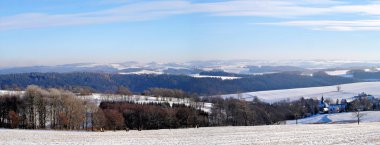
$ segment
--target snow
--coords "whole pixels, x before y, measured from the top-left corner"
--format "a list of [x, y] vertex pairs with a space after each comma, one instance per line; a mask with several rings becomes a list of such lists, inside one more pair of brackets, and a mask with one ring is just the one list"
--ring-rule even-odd
[[364, 69], [365, 72], [371, 72], [373, 70], [366, 68], [368, 69]]
[[[337, 86], [312, 87], [308, 88], [286, 89], [282, 90], [262, 91], [255, 92], [241, 93], [242, 98], [249, 101], [256, 97], [257, 97], [263, 101], [268, 103], [272, 103], [280, 101], [292, 101], [297, 100], [302, 97], [307, 98], [311, 98], [320, 99], [323, 95], [325, 98], [329, 98], [333, 100], [340, 99], [350, 99], [355, 96], [363, 92], [372, 95], [378, 99], [380, 96], [380, 82], [363, 82], [359, 83], [356, 83], [339, 85], [342, 87], [340, 92], [337, 91]], [[239, 94], [229, 94], [225, 95], [221, 95], [222, 98], [228, 98], [232, 97], [234, 98], [238, 98]]]
[[133, 102], [138, 104], [161, 103], [169, 103], [171, 107], [174, 104], [182, 104], [186, 106], [190, 106], [208, 113], [211, 113], [212, 103], [199, 102], [195, 102], [188, 98], [184, 98], [164, 97], [155, 97], [151, 96], [137, 95], [128, 96], [109, 94], [105, 94], [93, 93], [93, 94], [86, 96], [77, 96], [83, 99], [92, 101], [93, 102], [98, 105], [103, 101], [128, 101]]
[[260, 75], [272, 74], [279, 73], [277, 72], [265, 72], [263, 73], [249, 73], [252, 75], [257, 75], [255, 76]]
[[244, 73], [249, 73], [249, 67], [248, 69], [245, 65], [241, 64], [237, 64], [233, 65], [226, 65], [220, 66], [220, 69], [226, 72], [239, 74]]
[[325, 71], [325, 73], [327, 73], [329, 75], [334, 76], [338, 76], [352, 78], [353, 76], [354, 75], [347, 73], [351, 70], [336, 70], [332, 71]]
[[114, 63], [110, 64], [104, 63], [88, 63], [90, 64], [86, 64], [75, 66], [78, 67], [90, 68], [93, 67], [106, 66], [119, 70], [126, 69], [127, 67], [120, 64]]
[[328, 75], [337, 76], [345, 75], [351, 70], [336, 70], [332, 71], [325, 71]]
[[[345, 112], [347, 113], [343, 113], [325, 114], [320, 114], [306, 118], [300, 119], [298, 121], [299, 124], [308, 124], [327, 123], [355, 123], [357, 120], [358, 119], [354, 117], [352, 112]], [[361, 119], [361, 122], [380, 122], [380, 111], [363, 111], [362, 113], [366, 115]], [[296, 121], [294, 120], [290, 120], [285, 123], [289, 124], [296, 124]]]
[[380, 70], [380, 68], [374, 67], [370, 67], [372, 68], [367, 68], [363, 70], [366, 72], [379, 72]]
[[139, 145], [167, 145], [171, 144], [196, 145], [216, 144], [221, 145], [259, 144], [278, 145], [282, 145], [295, 144], [299, 145], [304, 144], [379, 144], [380, 140], [380, 123], [364, 123], [360, 125], [352, 124], [328, 124], [306, 125], [282, 125], [260, 126], [238, 127], [216, 127], [180, 129], [147, 130], [139, 131], [132, 130], [128, 132], [122, 131], [91, 132], [79, 131], [60, 131], [38, 130], [20, 130], [0, 129], [0, 144], [15, 145], [39, 145], [46, 144], [67, 145], [71, 144], [92, 145], [114, 145], [118, 144]]
[[24, 91], [12, 91], [4, 90], [0, 90], [0, 95], [9, 95], [7, 94], [12, 95], [18, 95], [24, 93]]
[[205, 75], [193, 74], [195, 75], [190, 75], [191, 77], [200, 78], [216, 78], [224, 80], [228, 80], [241, 79], [241, 77], [237, 77], [223, 76], [213, 76]]
[[128, 68], [127, 67], [120, 64], [111, 64], [109, 65], [116, 69], [121, 70]]
[[128, 74], [139, 74], [137, 75], [146, 74], [163, 74], [163, 72], [162, 71], [158, 71], [157, 69], [157, 71], [151, 70], [140, 70], [142, 71], [132, 72], [127, 73], [121, 72], [118, 74], [125, 74], [123, 75]]

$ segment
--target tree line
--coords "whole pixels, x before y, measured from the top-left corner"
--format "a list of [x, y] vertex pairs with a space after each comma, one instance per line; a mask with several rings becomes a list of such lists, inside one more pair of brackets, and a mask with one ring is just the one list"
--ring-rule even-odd
[[284, 101], [272, 104], [266, 103], [261, 101], [257, 98], [255, 98], [251, 101], [247, 101], [239, 99], [231, 98], [225, 99], [218, 97], [213, 97], [209, 98], [204, 98], [213, 103], [212, 113], [210, 115], [210, 122], [209, 122], [211, 126], [223, 126], [227, 125], [238, 126], [268, 125], [277, 124], [282, 124], [287, 120], [291, 120], [305, 117], [319, 113], [318, 112], [318, 101], [311, 99], [306, 99], [302, 98], [299, 100], [291, 102]]
[[240, 79], [230, 80], [223, 80], [216, 78], [198, 78], [182, 75], [125, 75], [115, 74], [93, 73], [81, 73], [34, 73], [12, 74], [6, 74], [0, 75], [0, 88], [10, 90], [24, 90], [28, 85], [33, 84], [46, 88], [59, 88], [72, 91], [89, 90], [100, 93], [113, 93], [117, 92], [119, 86], [128, 87], [132, 93], [144, 93], [144, 91], [150, 88], [164, 88], [181, 90], [190, 94], [205, 95], [227, 94], [231, 94], [239, 92], [264, 91], [264, 90], [285, 89], [333, 85], [357, 82], [358, 80], [350, 78], [346, 78], [334, 76], [330, 76], [322, 73], [311, 76], [306, 76], [296, 73], [284, 73], [261, 75], [252, 76], [246, 75]]
[[174, 104], [171, 108], [168, 103], [158, 104], [138, 104], [127, 102], [102, 102], [100, 105], [101, 110], [106, 114], [107, 118], [112, 119], [105, 124], [105, 128], [114, 130], [127, 128], [137, 130], [162, 129], [184, 128], [204, 126], [208, 126], [208, 114], [206, 113], [184, 105], [178, 105]]
[[[132, 129], [137, 130], [160, 129], [166, 129], [213, 126], [246, 126], [261, 125], [282, 124], [284, 121], [298, 119], [314, 115], [319, 113], [319, 100], [301, 98], [295, 102], [284, 101], [271, 104], [264, 102], [257, 98], [250, 101], [232, 98], [225, 99], [220, 97], [204, 97], [199, 100], [201, 102], [208, 102], [213, 104], [210, 112], [204, 112], [189, 106], [165, 103], [157, 103], [139, 104], [129, 100], [110, 100], [101, 102], [98, 104], [92, 100], [86, 100], [79, 95], [66, 90], [52, 88], [44, 89], [33, 85], [26, 88], [25, 93], [19, 95], [13, 94], [0, 96], [0, 128], [44, 129], [88, 130], [98, 130], [102, 129], [111, 130], [117, 130]], [[363, 111], [380, 109], [379, 99], [370, 101], [367, 96], [359, 97], [359, 98], [349, 103], [346, 111], [354, 111], [359, 109]], [[192, 96], [179, 90], [174, 90], [159, 88], [155, 88], [151, 95], [162, 95], [168, 93], [171, 95], [179, 94], [178, 98], [185, 96]], [[130, 94], [129, 88], [119, 87], [120, 95]]]

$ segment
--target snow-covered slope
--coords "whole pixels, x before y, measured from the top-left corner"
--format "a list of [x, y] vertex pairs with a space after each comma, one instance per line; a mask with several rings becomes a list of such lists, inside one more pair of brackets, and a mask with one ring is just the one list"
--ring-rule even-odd
[[326, 71], [324, 72], [327, 73], [329, 75], [334, 76], [349, 77], [350, 78], [354, 76], [351, 74], [349, 74], [349, 71], [351, 71], [346, 69], [344, 70], [340, 70]]
[[351, 70], [336, 70], [332, 71], [325, 71], [328, 75], [337, 76], [345, 75]]
[[13, 145], [44, 145], [48, 144], [63, 145], [69, 145], [73, 144], [82, 145], [116, 145], [120, 144], [133, 145], [197, 145], [240, 145], [244, 144], [271, 145], [324, 145], [331, 144], [350, 145], [348, 144], [356, 145], [369, 144], [374, 145], [380, 143], [380, 123], [364, 123], [360, 125], [352, 124], [328, 124], [306, 125], [280, 125], [258, 126], [230, 127], [211, 127], [199, 128], [177, 129], [147, 130], [139, 131], [133, 130], [128, 132], [124, 131], [89, 132], [81, 131], [59, 131], [37, 130], [0, 129], [0, 144]]
[[[298, 120], [298, 124], [310, 124], [329, 123], [353, 123], [357, 121], [352, 112], [348, 112], [346, 113], [325, 114], [320, 114], [306, 118]], [[361, 122], [380, 122], [380, 111], [363, 111], [365, 112], [361, 112], [366, 115], [361, 119]], [[290, 120], [285, 123], [289, 124], [296, 124], [296, 121], [294, 120]]]
[[[344, 98], [347, 99], [351, 98], [363, 92], [370, 94], [376, 97], [380, 97], [380, 82], [364, 82], [360, 83], [345, 84], [341, 85], [341, 91], [337, 92], [337, 86], [313, 87], [309, 88], [287, 89], [282, 90], [262, 91], [244, 93], [240, 94], [242, 99], [251, 100], [256, 96], [263, 101], [270, 103], [286, 100], [292, 101], [298, 99], [302, 97], [307, 98], [319, 98], [319, 100], [322, 95], [326, 98], [330, 98], [334, 100], [339, 98], [340, 99]], [[227, 95], [222, 95], [223, 98], [227, 98], [231, 97], [238, 98], [239, 94], [229, 94]]]

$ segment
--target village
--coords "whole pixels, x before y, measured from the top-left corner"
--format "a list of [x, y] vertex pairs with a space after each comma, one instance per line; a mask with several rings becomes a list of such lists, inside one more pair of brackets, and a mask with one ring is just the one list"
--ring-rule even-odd
[[319, 101], [319, 112], [320, 114], [333, 113], [337, 113], [355, 111], [363, 111], [374, 110], [378, 110], [380, 105], [380, 100], [369, 94], [367, 94], [363, 92], [349, 99], [338, 99], [334, 101], [330, 99], [326, 99], [322, 96], [320, 100]]

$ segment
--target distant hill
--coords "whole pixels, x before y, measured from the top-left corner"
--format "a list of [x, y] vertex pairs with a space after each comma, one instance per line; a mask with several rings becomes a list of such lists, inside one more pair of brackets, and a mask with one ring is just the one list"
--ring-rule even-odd
[[379, 70], [378, 72], [368, 72], [361, 70], [355, 70], [350, 72], [353, 76], [354, 77], [359, 79], [368, 80], [380, 80], [380, 74]]
[[23, 89], [29, 85], [33, 84], [48, 88], [50, 87], [70, 89], [74, 89], [76, 87], [90, 87], [97, 91], [102, 93], [111, 92], [115, 92], [118, 86], [124, 86], [129, 88], [134, 92], [142, 93], [145, 89], [157, 87], [162, 88], [180, 89], [190, 93], [195, 93], [201, 95], [206, 95], [227, 94], [241, 92], [246, 92], [270, 90], [323, 86], [340, 84], [357, 82], [358, 80], [350, 78], [346, 78], [326, 75], [323, 74], [311, 76], [305, 76], [294, 73], [281, 73], [244, 77], [240, 79], [230, 80], [224, 80], [216, 78], [196, 78], [184, 75], [169, 75], [165, 74], [161, 75], [147, 74], [143, 74], [139, 75], [135, 74], [127, 75], [103, 73], [23, 73], [19, 74], [6, 74], [0, 75], [0, 85], [1, 89], [7, 89], [18, 88]]
[[6, 68], [0, 69], [0, 74], [4, 74], [21, 73], [29, 73], [33, 72], [44, 73], [48, 73], [55, 72], [60, 73], [79, 72], [89, 72], [108, 73], [114, 73], [118, 72], [118, 69], [109, 65], [98, 65], [87, 63], [79, 63], [77, 64], [71, 64], [52, 66], [36, 66], [20, 67]]
[[310, 87], [290, 89], [284, 89], [264, 91], [248, 92], [242, 92], [239, 94], [234, 93], [230, 94], [220, 95], [221, 97], [228, 98], [240, 98], [245, 100], [250, 101], [255, 97], [259, 98], [262, 101], [269, 103], [273, 103], [283, 101], [295, 101], [301, 98], [301, 97], [306, 98], [315, 98], [320, 99], [323, 95], [325, 99], [337, 100], [335, 99], [351, 99], [361, 93], [366, 93], [372, 95], [377, 98], [380, 98], [380, 82], [361, 82], [357, 83], [344, 84], [340, 85], [341, 91], [337, 91], [337, 85], [328, 86], [314, 87]]
[[308, 70], [300, 67], [290, 66], [248, 66], [250, 74], [251, 73], [267, 73], [276, 72], [274, 73], [281, 72], [303, 72]]

